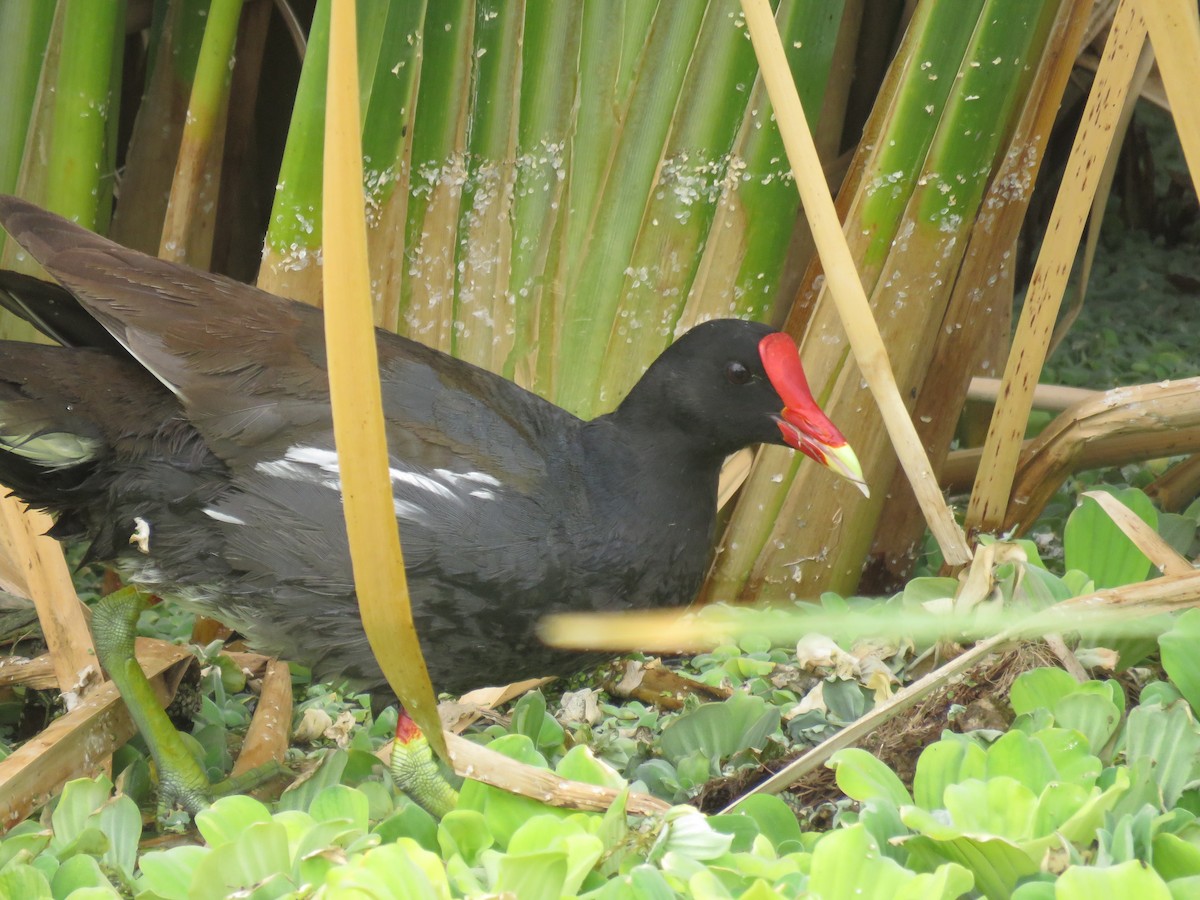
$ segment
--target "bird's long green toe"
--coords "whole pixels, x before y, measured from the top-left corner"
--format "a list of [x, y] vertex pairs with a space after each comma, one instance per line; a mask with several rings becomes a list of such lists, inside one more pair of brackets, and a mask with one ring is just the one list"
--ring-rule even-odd
[[93, 608], [92, 627], [98, 657], [119, 691], [136, 726], [146, 742], [157, 769], [159, 782], [158, 817], [160, 822], [177, 806], [193, 815], [207, 807], [215, 797], [249, 790], [270, 779], [289, 771], [279, 763], [274, 761], [213, 784], [160, 705], [153, 688], [136, 659], [135, 652], [136, 625], [140, 614], [146, 605], [145, 597], [133, 588], [125, 588], [104, 598]]
[[136, 659], [134, 642], [138, 617], [146, 605], [145, 599], [136, 589], [127, 587], [103, 598], [93, 609], [92, 626], [98, 658], [120, 693], [136, 726], [146, 742], [159, 773], [159, 814], [176, 804], [193, 814], [207, 806], [213, 792], [206, 774], [185, 744], [160, 705], [152, 686]]

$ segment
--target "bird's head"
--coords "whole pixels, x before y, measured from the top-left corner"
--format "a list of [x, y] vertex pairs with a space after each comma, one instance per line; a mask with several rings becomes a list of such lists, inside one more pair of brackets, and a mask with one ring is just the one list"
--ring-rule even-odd
[[690, 330], [662, 353], [626, 398], [617, 414], [629, 420], [654, 417], [660, 426], [665, 415], [674, 429], [702, 448], [723, 455], [756, 443], [788, 445], [854, 483], [867, 495], [868, 491], [857, 457], [838, 428], [822, 411], [810, 391], [795, 342], [789, 336], [758, 323], [732, 319], [711, 320]]

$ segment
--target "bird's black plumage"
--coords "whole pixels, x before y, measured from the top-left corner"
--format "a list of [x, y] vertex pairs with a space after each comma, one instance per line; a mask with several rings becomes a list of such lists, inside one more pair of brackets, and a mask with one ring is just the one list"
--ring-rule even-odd
[[[241, 631], [259, 649], [310, 664], [317, 674], [373, 686], [382, 682], [359, 621], [343, 521], [319, 311], [226, 279], [130, 251], [20, 200], [0, 197], [0, 223], [59, 284], [0, 273], [0, 295], [68, 348], [0, 342], [0, 480], [24, 499], [57, 515], [56, 536], [90, 538], [94, 557], [115, 561], [127, 579], [149, 590], [186, 601]], [[533, 634], [538, 617], [558, 610], [613, 610], [688, 602], [699, 587], [711, 543], [719, 468], [726, 454], [756, 442], [784, 443], [778, 419], [784, 404], [764, 370], [758, 346], [770, 329], [755, 323], [723, 319], [694, 328], [663, 353], [614, 412], [587, 423], [496, 375], [390, 333], [377, 333], [394, 498], [416, 620], [436, 688], [449, 691], [570, 669], [579, 659], [543, 648]]]

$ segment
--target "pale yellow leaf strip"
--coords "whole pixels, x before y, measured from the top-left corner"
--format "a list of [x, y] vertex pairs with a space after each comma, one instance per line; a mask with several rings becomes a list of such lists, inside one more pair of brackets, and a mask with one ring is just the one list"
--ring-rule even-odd
[[372, 650], [392, 688], [439, 756], [446, 757], [446, 747], [433, 692], [414, 626], [394, 510], [383, 418], [367, 260], [363, 198], [355, 20], [355, 3], [332, 3], [331, 31], [325, 131], [323, 280], [329, 376], [345, 514], [360, 613]]
[[1200, 83], [1200, 13], [1194, 0], [1150, 0], [1139, 4], [1151, 40], [1182, 147], [1195, 188], [1200, 193], [1200, 92], [1196, 91]]
[[926, 455], [893, 378], [887, 353], [870, 309], [819, 161], [768, 0], [742, 0], [747, 27], [751, 36], [809, 224], [826, 273], [827, 281], [858, 365], [879, 406], [886, 427], [917, 498], [948, 563], [957, 566], [969, 562], [970, 552], [966, 540], [941, 494]]

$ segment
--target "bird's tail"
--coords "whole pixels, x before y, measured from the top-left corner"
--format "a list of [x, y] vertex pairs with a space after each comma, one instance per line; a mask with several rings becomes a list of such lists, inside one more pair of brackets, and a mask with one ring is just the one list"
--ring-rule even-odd
[[123, 424], [110, 418], [127, 412], [120, 398], [131, 386], [128, 379], [140, 376], [135, 366], [96, 351], [0, 341], [0, 483], [30, 505], [62, 514], [72, 512], [65, 505], [89, 502], [89, 484], [100, 462], [109, 454]]

